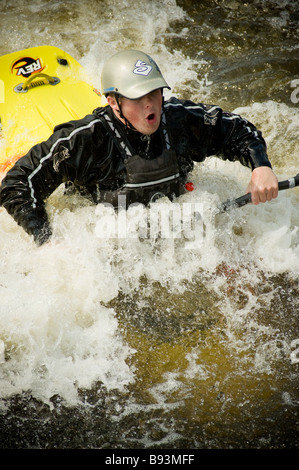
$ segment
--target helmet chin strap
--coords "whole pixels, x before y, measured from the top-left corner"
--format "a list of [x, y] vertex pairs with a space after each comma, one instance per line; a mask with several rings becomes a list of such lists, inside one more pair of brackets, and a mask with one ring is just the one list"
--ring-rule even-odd
[[138, 130], [127, 120], [127, 118], [123, 115], [119, 99], [119, 95], [115, 94], [115, 98], [118, 106], [118, 110], [121, 120], [122, 118], [125, 122], [126, 129], [130, 129], [136, 131]]

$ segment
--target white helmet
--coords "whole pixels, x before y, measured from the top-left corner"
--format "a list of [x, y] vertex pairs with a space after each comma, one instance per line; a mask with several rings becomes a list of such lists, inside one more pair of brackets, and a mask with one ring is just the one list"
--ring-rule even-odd
[[111, 93], [115, 93], [129, 99], [137, 99], [157, 89], [164, 88], [170, 89], [169, 85], [165, 81], [157, 64], [149, 55], [137, 50], [126, 50], [115, 54], [106, 62], [103, 68], [101, 78], [102, 91], [104, 95]]

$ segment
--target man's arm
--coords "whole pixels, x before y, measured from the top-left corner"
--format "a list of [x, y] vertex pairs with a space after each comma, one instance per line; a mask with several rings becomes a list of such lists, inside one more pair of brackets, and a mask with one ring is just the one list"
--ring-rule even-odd
[[18, 160], [2, 181], [0, 188], [0, 203], [14, 219], [28, 234], [33, 236], [36, 243], [40, 245], [48, 240], [51, 235], [51, 230], [45, 206], [45, 200], [58, 186], [61, 182], [61, 178], [53, 169], [53, 165], [51, 161], [41, 163], [42, 158], [49, 153], [49, 144], [46, 142], [35, 146], [23, 157]]
[[244, 165], [249, 166], [252, 170], [251, 178], [247, 189], [247, 193], [251, 192], [252, 203], [256, 205], [262, 202], [270, 201], [278, 196], [278, 181], [268, 157], [266, 143], [262, 136], [262, 133], [251, 123], [237, 115], [227, 113], [223, 113], [222, 122], [222, 132], [225, 131], [224, 144], [223, 151], [225, 156], [229, 159], [238, 159]]
[[23, 157], [17, 162], [4, 178], [0, 187], [0, 203], [23, 229], [33, 237], [37, 243], [41, 244], [48, 240], [51, 235], [51, 230], [45, 206], [45, 201], [56, 188], [64, 181], [71, 181], [79, 185], [91, 184], [93, 178], [99, 177], [103, 178], [105, 173], [105, 154], [102, 150], [104, 136], [101, 130], [102, 126], [101, 120], [93, 113], [80, 120], [73, 121], [57, 126], [49, 139], [35, 146]]
[[[0, 188], [0, 203], [21, 227], [29, 234], [33, 236], [37, 244], [41, 244], [47, 241], [51, 235], [51, 230], [45, 206], [45, 201], [54, 190], [60, 185], [62, 181], [68, 179], [70, 170], [66, 168], [65, 163], [76, 151], [81, 144], [77, 142], [76, 138], [79, 133], [78, 129], [82, 128], [94, 118], [91, 118], [86, 120], [74, 121], [56, 127], [53, 133], [48, 140], [36, 145], [23, 157], [19, 159], [9, 171], [2, 181]], [[69, 166], [76, 171], [75, 166]]]

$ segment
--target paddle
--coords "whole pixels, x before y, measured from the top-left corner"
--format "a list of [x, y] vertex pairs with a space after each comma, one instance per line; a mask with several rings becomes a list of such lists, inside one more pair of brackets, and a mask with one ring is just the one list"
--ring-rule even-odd
[[[251, 193], [249, 193], [235, 199], [229, 199], [222, 203], [221, 204], [218, 208], [218, 213], [222, 213], [234, 208], [239, 207], [241, 207], [251, 202]], [[287, 180], [282, 181], [278, 183], [278, 189], [281, 190], [289, 189], [299, 185], [299, 172], [296, 176], [291, 178]]]

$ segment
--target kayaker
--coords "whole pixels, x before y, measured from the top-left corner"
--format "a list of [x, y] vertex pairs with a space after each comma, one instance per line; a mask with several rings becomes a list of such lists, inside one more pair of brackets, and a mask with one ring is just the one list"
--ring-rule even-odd
[[108, 106], [96, 109], [91, 115], [57, 126], [49, 140], [36, 145], [23, 157], [19, 159], [3, 180], [0, 189], [0, 203], [24, 230], [40, 245], [49, 240], [52, 232], [44, 202], [61, 183], [67, 182], [97, 203], [104, 202], [117, 207], [120, 200], [125, 202], [127, 207], [136, 202], [147, 204], [161, 196], [168, 196], [171, 200], [186, 191], [186, 177], [192, 170], [195, 162], [202, 162], [206, 157], [214, 156], [231, 161], [237, 161], [253, 170], [247, 191], [251, 192], [253, 204], [269, 201], [278, 195], [278, 183], [267, 154], [266, 144], [260, 131], [251, 123], [236, 114], [225, 112], [218, 106], [211, 106], [174, 98], [164, 101], [163, 89], [169, 87], [155, 61], [148, 55], [140, 51], [126, 50], [113, 55], [104, 65], [101, 78], [102, 90], [107, 99]]

